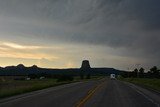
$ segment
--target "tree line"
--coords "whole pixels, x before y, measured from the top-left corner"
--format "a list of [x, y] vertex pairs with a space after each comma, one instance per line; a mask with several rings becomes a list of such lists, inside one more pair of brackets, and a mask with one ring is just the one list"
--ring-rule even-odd
[[136, 68], [131, 72], [122, 72], [121, 75], [122, 76], [126, 78], [127, 77], [140, 78], [160, 78], [160, 69], [157, 68], [157, 66], [153, 66], [155, 67], [150, 68], [150, 70], [146, 72], [145, 71], [145, 70], [142, 66], [140, 69]]

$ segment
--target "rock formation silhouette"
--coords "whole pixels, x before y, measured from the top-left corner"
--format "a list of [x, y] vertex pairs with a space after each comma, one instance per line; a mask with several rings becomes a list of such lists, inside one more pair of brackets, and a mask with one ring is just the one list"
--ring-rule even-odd
[[90, 69], [91, 68], [88, 60], [83, 60], [82, 62], [81, 69]]

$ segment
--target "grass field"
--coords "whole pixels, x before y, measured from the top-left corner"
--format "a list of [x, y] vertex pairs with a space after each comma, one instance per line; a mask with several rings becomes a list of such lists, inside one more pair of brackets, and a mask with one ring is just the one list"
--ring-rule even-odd
[[[0, 81], [0, 99], [3, 98], [11, 96], [20, 94], [29, 92], [38, 90], [51, 87], [64, 84], [75, 82], [82, 81], [86, 81], [89, 79], [80, 80], [80, 77], [74, 77], [74, 80], [72, 81], [65, 81], [57, 82], [57, 79], [42, 79], [44, 80], [35, 79], [26, 81], [28, 80], [14, 80]], [[100, 79], [104, 77], [93, 77], [90, 79], [94, 80], [95, 79]]]
[[27, 81], [23, 80], [19, 81], [11, 80], [13, 81], [9, 80], [11, 81], [0, 82], [0, 98], [2, 98], [15, 95], [24, 93], [33, 91], [42, 89], [50, 87], [59, 85], [69, 83], [72, 81], [58, 82], [57, 83], [55, 79], [45, 79], [43, 80], [31, 80]]
[[144, 86], [144, 87], [156, 90], [160, 92], [160, 79], [156, 79], [142, 78], [121, 78], [121, 80], [133, 83], [139, 85]]

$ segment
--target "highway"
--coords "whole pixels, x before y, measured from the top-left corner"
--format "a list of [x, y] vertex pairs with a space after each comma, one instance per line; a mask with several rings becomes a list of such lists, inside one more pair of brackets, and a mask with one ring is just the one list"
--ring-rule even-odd
[[107, 80], [109, 81], [105, 81], [104, 83], [100, 88], [84, 105], [84, 107], [159, 107], [160, 101], [160, 94], [149, 91], [145, 89], [129, 83], [125, 83], [117, 80]]
[[12, 97], [0, 100], [0, 107], [160, 107], [160, 94], [158, 93], [153, 92], [132, 84], [115, 80], [111, 80], [106, 78], [106, 79], [95, 81], [81, 82], [64, 85], [50, 88], [25, 94]]

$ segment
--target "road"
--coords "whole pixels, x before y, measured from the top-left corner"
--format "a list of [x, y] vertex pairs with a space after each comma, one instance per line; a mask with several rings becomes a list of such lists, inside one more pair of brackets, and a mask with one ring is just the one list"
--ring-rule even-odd
[[81, 82], [75, 83], [54, 87], [50, 88], [30, 93], [17, 96], [1, 100], [0, 101], [0, 107], [159, 107], [160, 103], [160, 95], [157, 93], [152, 92], [138, 86], [128, 83], [123, 82], [116, 80], [115, 80], [106, 79], [97, 81]]
[[100, 88], [84, 105], [84, 107], [159, 107], [160, 101], [160, 95], [158, 95], [158, 93], [151, 92], [147, 90], [137, 86], [129, 83], [125, 83], [117, 80], [107, 80], [109, 81], [105, 81], [105, 83]]

